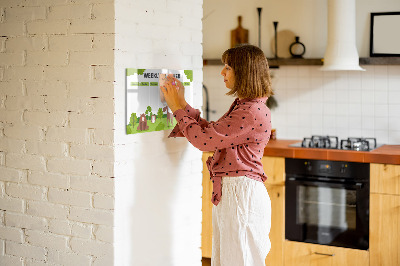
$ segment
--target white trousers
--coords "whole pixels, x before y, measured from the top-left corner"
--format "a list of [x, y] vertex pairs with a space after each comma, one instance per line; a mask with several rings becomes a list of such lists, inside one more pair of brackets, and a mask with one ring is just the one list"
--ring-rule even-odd
[[217, 206], [213, 205], [212, 218], [213, 229], [212, 246], [212, 257], [211, 262], [212, 266], [260, 266], [265, 265], [265, 259], [271, 247], [269, 235], [271, 224], [271, 202], [267, 191], [263, 183], [244, 176], [238, 177], [222, 177], [222, 195], [221, 200]]

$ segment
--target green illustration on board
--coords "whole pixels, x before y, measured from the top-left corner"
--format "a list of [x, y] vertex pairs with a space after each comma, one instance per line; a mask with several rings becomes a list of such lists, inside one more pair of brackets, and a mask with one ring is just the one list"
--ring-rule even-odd
[[168, 75], [173, 76], [181, 82], [185, 88], [185, 97], [187, 101], [187, 95], [191, 95], [193, 83], [193, 70], [179, 70], [157, 69], [145, 69], [127, 68], [126, 73], [127, 95], [126, 100], [127, 116], [126, 133], [131, 134], [142, 133], [165, 130], [174, 128], [177, 123], [166, 103], [160, 88]]

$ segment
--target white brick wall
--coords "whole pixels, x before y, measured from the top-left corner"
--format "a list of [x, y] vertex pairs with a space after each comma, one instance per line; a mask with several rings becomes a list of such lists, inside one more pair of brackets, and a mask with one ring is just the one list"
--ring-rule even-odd
[[[201, 153], [192, 147], [183, 139], [167, 139], [167, 131], [155, 132], [140, 136], [125, 135], [125, 67], [193, 69], [195, 82], [194, 96], [187, 100], [195, 107], [201, 107], [202, 57], [202, 0], [179, 1], [165, 0], [150, 1], [106, 0], [1, 0], [0, 6], [0, 126], [0, 265], [49, 265], [148, 265], [148, 258], [152, 258], [150, 265], [201, 265], [200, 243], [201, 205]], [[114, 258], [114, 244], [118, 253]]]
[[114, 178], [114, 140], [113, 136], [114, 92], [114, 0], [84, 0], [80, 1], [64, 0], [1, 0], [0, 5], [0, 102], [0, 265], [112, 265], [113, 255]]

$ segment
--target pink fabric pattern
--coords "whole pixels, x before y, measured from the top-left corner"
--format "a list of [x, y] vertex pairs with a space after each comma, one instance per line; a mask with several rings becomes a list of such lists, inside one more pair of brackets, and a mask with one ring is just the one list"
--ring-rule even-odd
[[271, 128], [271, 120], [270, 111], [266, 105], [267, 96], [263, 98], [235, 100], [228, 111], [217, 122], [210, 122], [200, 117], [200, 111], [188, 105], [183, 109], [179, 109], [173, 113], [178, 123], [172, 131], [169, 137], [186, 137], [192, 145], [202, 151], [214, 151], [214, 155], [207, 160], [207, 166], [210, 173], [210, 178], [213, 183], [213, 193], [211, 201], [214, 205], [218, 205], [222, 197], [221, 181], [223, 177], [244, 176], [264, 183], [267, 178], [264, 172], [261, 160], [263, 156], [264, 149], [269, 141]]

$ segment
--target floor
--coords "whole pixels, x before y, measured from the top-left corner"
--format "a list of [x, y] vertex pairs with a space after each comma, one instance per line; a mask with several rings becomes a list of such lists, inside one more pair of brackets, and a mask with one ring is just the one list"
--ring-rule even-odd
[[203, 256], [202, 261], [202, 266], [211, 266], [211, 259], [209, 258], [204, 258]]

